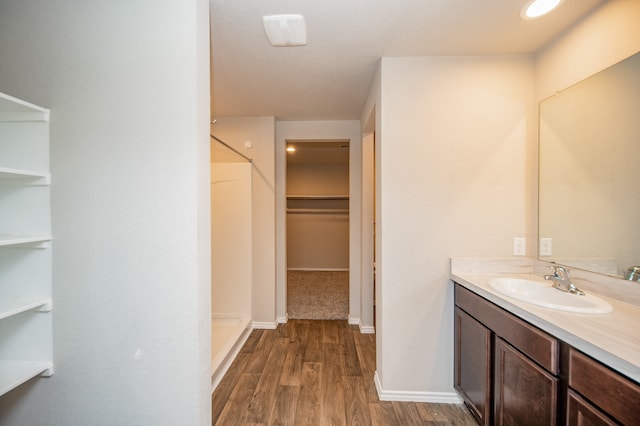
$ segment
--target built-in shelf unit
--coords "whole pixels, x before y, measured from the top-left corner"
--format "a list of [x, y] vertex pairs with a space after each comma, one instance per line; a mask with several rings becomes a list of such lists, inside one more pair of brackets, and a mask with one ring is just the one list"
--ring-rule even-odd
[[52, 267], [49, 154], [49, 111], [0, 92], [0, 396], [37, 376], [49, 376], [53, 374], [52, 294]]

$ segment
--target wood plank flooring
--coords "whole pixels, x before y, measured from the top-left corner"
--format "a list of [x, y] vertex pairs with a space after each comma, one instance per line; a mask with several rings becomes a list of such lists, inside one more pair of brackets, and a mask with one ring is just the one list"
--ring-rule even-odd
[[275, 330], [254, 330], [212, 396], [213, 425], [296, 425], [346, 425], [350, 426], [381, 425], [447, 425], [476, 426], [475, 422], [464, 406], [405, 402], [379, 402], [373, 379], [375, 368], [375, 335], [360, 333], [356, 326], [348, 326], [347, 321], [289, 320], [287, 324], [282, 324]]

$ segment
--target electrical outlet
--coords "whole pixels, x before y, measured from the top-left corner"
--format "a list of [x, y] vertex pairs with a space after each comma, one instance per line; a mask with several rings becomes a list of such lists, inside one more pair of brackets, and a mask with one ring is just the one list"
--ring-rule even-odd
[[523, 237], [514, 237], [513, 240], [513, 255], [518, 256], [522, 256], [526, 255], [526, 239]]
[[540, 238], [539, 253], [540, 256], [551, 256], [552, 254], [552, 238]]

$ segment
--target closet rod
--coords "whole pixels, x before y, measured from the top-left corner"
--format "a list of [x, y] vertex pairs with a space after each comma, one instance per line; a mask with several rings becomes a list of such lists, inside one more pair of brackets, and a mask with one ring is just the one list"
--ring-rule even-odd
[[253, 163], [253, 160], [235, 149], [223, 141], [212, 134], [209, 136], [224, 146], [232, 151], [245, 159], [250, 163]]
[[290, 214], [349, 214], [349, 209], [315, 209], [311, 208], [307, 209], [303, 208], [290, 208], [285, 211]]

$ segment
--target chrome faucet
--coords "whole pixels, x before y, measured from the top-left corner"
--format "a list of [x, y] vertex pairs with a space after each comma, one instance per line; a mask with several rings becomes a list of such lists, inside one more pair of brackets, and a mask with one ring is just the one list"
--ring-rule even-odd
[[632, 266], [631, 268], [630, 266], [626, 272], [625, 277], [626, 280], [640, 282], [640, 266]]
[[573, 294], [580, 295], [584, 295], [585, 293], [576, 287], [571, 281], [567, 269], [561, 266], [551, 266], [554, 272], [553, 275], [545, 275], [544, 278], [545, 280], [549, 280], [553, 282], [553, 287], [559, 290]]

